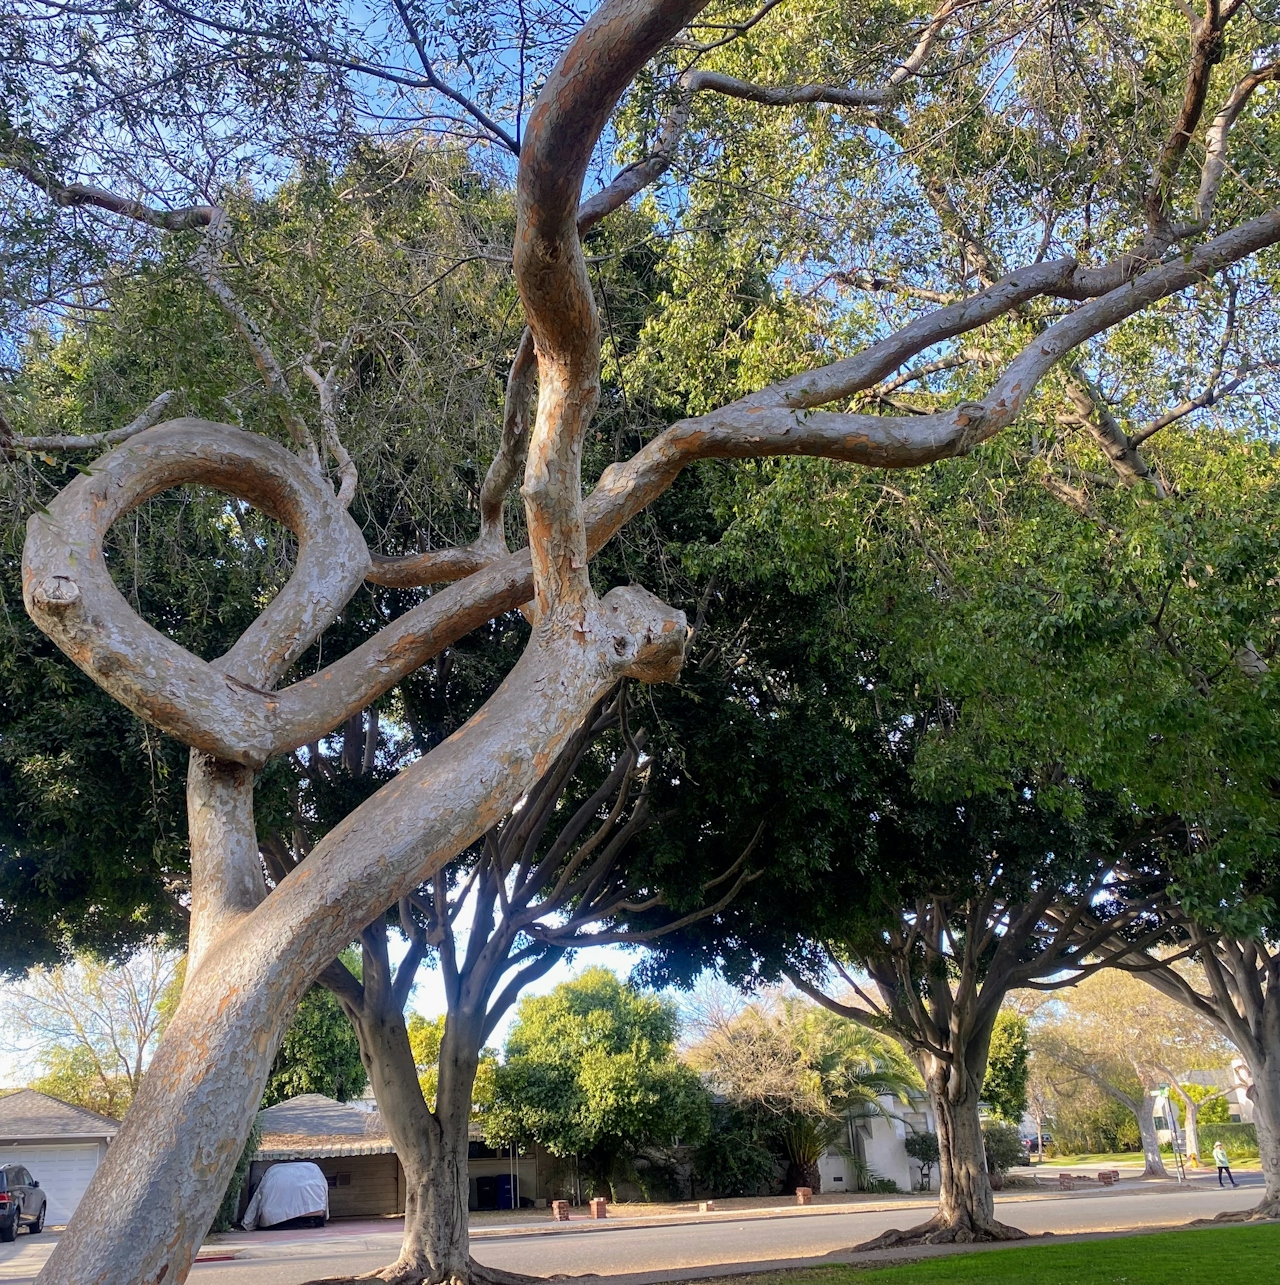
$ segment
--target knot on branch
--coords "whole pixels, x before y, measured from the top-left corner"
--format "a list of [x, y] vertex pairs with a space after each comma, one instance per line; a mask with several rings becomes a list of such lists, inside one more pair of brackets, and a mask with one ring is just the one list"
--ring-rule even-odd
[[80, 598], [80, 590], [74, 580], [68, 576], [55, 574], [48, 577], [32, 590], [32, 599], [35, 606], [44, 610], [61, 613], [76, 603]]
[[641, 587], [633, 585], [612, 589], [601, 602], [610, 663], [620, 674], [648, 683], [669, 682], [679, 674], [683, 664], [690, 631], [684, 613], [670, 607]]

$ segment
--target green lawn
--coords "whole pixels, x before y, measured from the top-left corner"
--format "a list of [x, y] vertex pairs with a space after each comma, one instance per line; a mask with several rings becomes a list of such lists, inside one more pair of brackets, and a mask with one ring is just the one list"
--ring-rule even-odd
[[1214, 1285], [1268, 1285], [1280, 1279], [1280, 1224], [1265, 1224], [1176, 1232], [1064, 1244], [960, 1253], [890, 1268], [868, 1269], [847, 1265], [770, 1276], [770, 1285], [955, 1285], [997, 1282], [1007, 1285], [1168, 1285], [1179, 1282], [1210, 1282]]

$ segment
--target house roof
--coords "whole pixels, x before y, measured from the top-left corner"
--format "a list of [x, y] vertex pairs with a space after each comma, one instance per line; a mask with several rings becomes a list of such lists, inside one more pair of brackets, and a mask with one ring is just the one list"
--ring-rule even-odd
[[255, 1158], [261, 1160], [313, 1159], [331, 1156], [346, 1156], [393, 1153], [394, 1149], [379, 1114], [351, 1107], [322, 1095], [306, 1093], [261, 1111], [258, 1118], [263, 1133]]
[[118, 1132], [119, 1122], [30, 1089], [22, 1089], [0, 1098], [0, 1142], [22, 1141], [36, 1139], [109, 1139]]

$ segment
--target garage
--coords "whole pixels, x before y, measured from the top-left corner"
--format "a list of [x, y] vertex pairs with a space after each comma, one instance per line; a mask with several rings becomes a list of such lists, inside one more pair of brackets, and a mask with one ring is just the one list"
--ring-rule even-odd
[[69, 1220], [118, 1128], [118, 1122], [31, 1090], [20, 1090], [0, 1098], [0, 1164], [20, 1163], [27, 1167], [47, 1195], [47, 1224], [63, 1225]]

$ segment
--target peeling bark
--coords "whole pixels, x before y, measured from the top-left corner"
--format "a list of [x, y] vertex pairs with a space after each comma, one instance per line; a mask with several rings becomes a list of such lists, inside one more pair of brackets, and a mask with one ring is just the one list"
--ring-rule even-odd
[[[538, 637], [478, 716], [351, 813], [261, 905], [224, 929], [188, 976], [185, 993], [120, 1133], [94, 1178], [71, 1226], [41, 1274], [45, 1282], [75, 1281], [79, 1285], [153, 1285], [184, 1279], [245, 1141], [278, 1043], [292, 1011], [312, 980], [376, 915], [496, 824], [547, 768], [592, 704], [626, 671], [658, 680], [677, 670], [684, 651], [685, 622], [638, 589], [609, 593], [580, 632]], [[139, 1235], [142, 1226], [164, 1228], [164, 1236]]]

